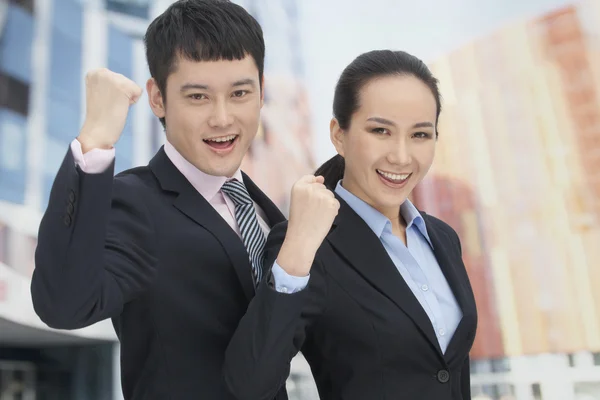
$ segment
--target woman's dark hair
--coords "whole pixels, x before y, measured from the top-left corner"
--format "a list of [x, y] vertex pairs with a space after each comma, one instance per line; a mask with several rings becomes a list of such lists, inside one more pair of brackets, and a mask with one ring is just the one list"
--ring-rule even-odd
[[[441, 98], [438, 86], [438, 82], [424, 62], [412, 55], [402, 51], [382, 50], [376, 50], [362, 54], [352, 61], [343, 71], [336, 85], [333, 104], [333, 114], [342, 130], [348, 130], [353, 115], [359, 107], [359, 98], [361, 89], [372, 80], [376, 78], [393, 75], [410, 75], [416, 77], [429, 87], [436, 101], [436, 138], [437, 136], [437, 123], [441, 110]], [[320, 175], [324, 177], [326, 186], [333, 191], [337, 182], [343, 178], [344, 172], [344, 160], [342, 156], [336, 155], [322, 165], [315, 171], [315, 175]]]

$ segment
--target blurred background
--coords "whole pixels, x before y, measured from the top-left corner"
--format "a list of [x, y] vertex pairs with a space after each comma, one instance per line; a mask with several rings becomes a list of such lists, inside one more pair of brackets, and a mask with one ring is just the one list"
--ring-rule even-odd
[[[265, 102], [260, 130], [242, 168], [286, 211], [292, 182], [335, 154], [327, 136], [334, 86], [342, 69], [361, 52], [379, 48], [404, 49], [424, 59], [439, 79], [444, 100], [436, 162], [428, 177], [415, 191], [413, 201], [422, 209], [445, 220], [460, 233], [464, 258], [478, 302], [479, 326], [472, 354], [472, 393], [475, 400], [600, 400], [600, 0], [420, 0], [371, 0], [363, 3], [340, 0], [239, 0], [263, 25], [267, 49]], [[120, 400], [118, 344], [109, 321], [76, 331], [58, 331], [47, 328], [33, 312], [29, 289], [38, 224], [47, 202], [50, 186], [71, 140], [78, 134], [84, 111], [84, 76], [90, 68], [105, 66], [143, 85], [149, 76], [141, 39], [149, 22], [171, 3], [167, 0], [0, 0], [0, 400]], [[124, 133], [117, 146], [117, 171], [146, 163], [164, 141], [162, 129], [143, 98], [131, 111]], [[307, 364], [298, 356], [287, 384], [292, 400], [318, 399]]]

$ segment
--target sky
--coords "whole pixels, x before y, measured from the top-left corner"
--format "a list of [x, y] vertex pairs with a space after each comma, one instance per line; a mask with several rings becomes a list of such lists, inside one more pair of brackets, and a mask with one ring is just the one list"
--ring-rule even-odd
[[347, 0], [299, 0], [299, 9], [302, 38], [302, 48], [305, 59], [305, 79], [312, 107], [315, 156], [316, 162], [320, 164], [336, 153], [329, 139], [329, 124], [335, 84], [342, 70], [359, 54], [370, 50], [387, 48], [406, 51], [415, 55], [427, 62], [492, 32], [514, 21], [531, 18], [573, 2], [562, 0], [372, 0], [367, 1]]

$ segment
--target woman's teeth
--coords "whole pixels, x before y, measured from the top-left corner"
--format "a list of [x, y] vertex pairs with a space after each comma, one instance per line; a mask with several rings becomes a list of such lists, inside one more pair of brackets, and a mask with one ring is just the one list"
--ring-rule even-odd
[[392, 181], [399, 182], [401, 182], [407, 179], [412, 174], [395, 174], [378, 170], [377, 171], [378, 173], [384, 177]]

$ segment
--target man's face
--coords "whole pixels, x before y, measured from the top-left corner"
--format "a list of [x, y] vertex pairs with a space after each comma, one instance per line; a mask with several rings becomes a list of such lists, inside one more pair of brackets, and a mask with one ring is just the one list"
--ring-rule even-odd
[[203, 172], [210, 175], [231, 177], [239, 167], [258, 129], [263, 98], [258, 70], [252, 56], [247, 56], [241, 60], [202, 61], [198, 62], [179, 57], [174, 70], [167, 79], [166, 94], [161, 93], [153, 79], [149, 79], [147, 87], [153, 112], [159, 118], [165, 117], [167, 139], [186, 160]]

